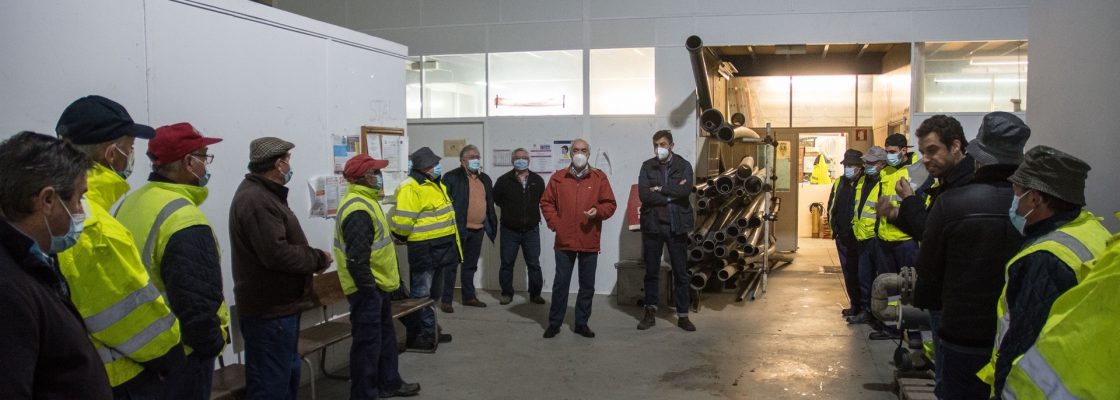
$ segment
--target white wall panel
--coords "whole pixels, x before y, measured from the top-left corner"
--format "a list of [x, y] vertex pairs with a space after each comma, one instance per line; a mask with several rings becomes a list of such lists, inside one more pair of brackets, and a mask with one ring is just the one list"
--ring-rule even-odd
[[[421, 9], [419, 1], [409, 0], [379, 1], [357, 1], [347, 0], [345, 26], [358, 30], [382, 29], [389, 28], [413, 27], [421, 25]], [[312, 3], [314, 7], [324, 7], [321, 5], [315, 5], [319, 0], [300, 0]], [[341, 25], [343, 21], [333, 22]], [[280, 7], [284, 9], [283, 2]]]
[[501, 22], [519, 22], [559, 20], [582, 20], [584, 16], [583, 0], [501, 0], [500, 9]]
[[499, 22], [499, 0], [420, 0], [422, 23], [427, 26], [456, 25], [491, 23]]
[[682, 16], [691, 15], [696, 12], [697, 0], [592, 0], [587, 2], [590, 6], [589, 13], [590, 18], [603, 18], [607, 19], [614, 18], [651, 17]]
[[584, 37], [584, 22], [550, 22], [491, 25], [487, 36], [488, 51], [496, 52], [582, 49], [585, 48]]
[[646, 19], [623, 19], [618, 20], [594, 20], [590, 22], [590, 40], [589, 47], [594, 48], [646, 47], [654, 41], [656, 27]]
[[382, 30], [360, 30], [362, 32], [406, 45], [411, 55], [458, 54], [481, 53], [485, 52], [487, 26], [476, 25], [476, 26], [419, 28], [386, 29]]

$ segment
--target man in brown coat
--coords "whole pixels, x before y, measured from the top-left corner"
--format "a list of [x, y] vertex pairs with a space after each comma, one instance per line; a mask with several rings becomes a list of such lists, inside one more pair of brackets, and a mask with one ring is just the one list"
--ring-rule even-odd
[[240, 321], [241, 332], [245, 342], [247, 394], [248, 399], [297, 399], [300, 380], [300, 359], [297, 353], [300, 312], [312, 305], [312, 278], [314, 273], [325, 270], [333, 261], [330, 253], [310, 246], [295, 215], [287, 205], [288, 184], [293, 174], [290, 151], [295, 145], [277, 138], [265, 137], [251, 141], [249, 171], [236, 192], [230, 208], [229, 223], [236, 302]]

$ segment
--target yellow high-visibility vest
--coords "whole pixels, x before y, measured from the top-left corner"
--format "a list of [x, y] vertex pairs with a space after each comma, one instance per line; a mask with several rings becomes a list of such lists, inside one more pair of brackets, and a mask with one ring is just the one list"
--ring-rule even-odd
[[[880, 197], [884, 197], [889, 198], [894, 207], [898, 208], [902, 199], [897, 195], [896, 186], [897, 182], [904, 180], [909, 180], [909, 172], [907, 168], [886, 166], [880, 174], [880, 182], [877, 188], [878, 194], [876, 201]], [[877, 236], [883, 241], [894, 242], [909, 240], [912, 238], [900, 229], [890, 223], [885, 216], [880, 218]]]
[[115, 172], [100, 164], [95, 164], [88, 173], [87, 181], [88, 189], [85, 207], [87, 217], [81, 237], [73, 247], [58, 254], [60, 269], [71, 290], [71, 299], [83, 319], [88, 332], [106, 370], [111, 385], [116, 387], [134, 378], [144, 370], [140, 364], [163, 356], [181, 342], [178, 322], [158, 290], [151, 281], [135, 246], [131, 233], [109, 214], [108, 210], [129, 188], [127, 182]]
[[877, 188], [871, 188], [868, 194], [867, 198], [862, 207], [860, 205], [860, 199], [862, 198], [863, 188], [867, 180], [867, 175], [865, 174], [858, 179], [855, 189], [855, 198], [853, 203], [854, 213], [852, 221], [854, 235], [857, 240], [862, 241], [876, 237], [875, 227], [878, 216], [875, 206], [878, 196], [878, 192]]
[[419, 242], [453, 235], [462, 258], [462, 254], [452, 202], [447, 192], [446, 187], [431, 180], [425, 180], [423, 184], [417, 182], [413, 177], [409, 177], [400, 184], [396, 191], [396, 207], [391, 213], [389, 221], [392, 231], [397, 234], [406, 237], [408, 242]]
[[349, 184], [346, 195], [340, 200], [341, 206], [337, 214], [333, 252], [339, 265], [338, 274], [341, 285], [345, 294], [349, 295], [355, 293], [357, 289], [350, 272], [347, 260], [345, 241], [342, 225], [346, 218], [355, 212], [363, 212], [368, 213], [372, 221], [372, 229], [374, 233], [369, 262], [370, 269], [378, 286], [385, 292], [392, 292], [397, 290], [400, 285], [399, 269], [392, 236], [389, 230], [389, 225], [379, 203], [374, 199], [376, 194], [373, 189], [358, 184]]
[[[1010, 259], [1005, 267], [1005, 283], [997, 304], [997, 332], [990, 362], [975, 375], [991, 385], [995, 384], [996, 363], [999, 356], [998, 352], [1001, 343], [1009, 328], [1011, 318], [1006, 297], [1006, 279], [1010, 266], [1022, 258], [1036, 252], [1049, 252], [1071, 268], [1075, 272], [1083, 270], [1081, 265], [1103, 253], [1110, 234], [1093, 214], [1083, 210], [1078, 217], [1050, 233], [1046, 234], [1023, 246], [1022, 250]], [[1085, 275], [1081, 271], [1076, 275], [1079, 282]]]
[[[1035, 344], [1020, 358], [1014, 362], [1003, 389], [1003, 398], [1027, 400], [1054, 398], [1107, 399], [1120, 399], [1120, 385], [1113, 384], [1114, 356], [1120, 349], [1116, 341], [1116, 332], [1120, 330], [1120, 319], [1115, 318], [1120, 312], [1120, 233], [1110, 239], [1105, 252], [1097, 258], [1085, 264], [1086, 275], [1078, 284], [1056, 299]], [[1120, 211], [1115, 216], [1120, 219]]]
[[[160, 182], [150, 182], [138, 190], [126, 196], [116, 213], [116, 217], [131, 233], [140, 252], [141, 260], [156, 288], [166, 297], [166, 290], [162, 277], [162, 262], [164, 251], [171, 237], [179, 231], [194, 226], [209, 226], [208, 220], [198, 207], [208, 197], [208, 189], [199, 186]], [[223, 301], [215, 312], [219, 318], [223, 338], [228, 344], [230, 319], [228, 307]], [[187, 354], [194, 350], [186, 346]], [[221, 249], [214, 249], [220, 255]], [[215, 244], [219, 243], [215, 237]]]

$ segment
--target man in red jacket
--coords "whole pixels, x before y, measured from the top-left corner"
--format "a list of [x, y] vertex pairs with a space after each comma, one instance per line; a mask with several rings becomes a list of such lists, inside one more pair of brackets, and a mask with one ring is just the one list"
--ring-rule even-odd
[[590, 315], [594, 288], [597, 256], [600, 250], [600, 236], [602, 221], [612, 216], [616, 208], [616, 203], [612, 189], [605, 173], [588, 165], [589, 145], [585, 139], [574, 139], [571, 146], [572, 163], [569, 168], [556, 171], [548, 182], [541, 200], [541, 210], [549, 229], [556, 233], [555, 242], [556, 273], [553, 286], [552, 301], [549, 314], [549, 325], [544, 334], [544, 338], [553, 338], [558, 332], [565, 317], [570, 282], [575, 262], [579, 260], [579, 289], [576, 302], [575, 333], [592, 339], [595, 335], [587, 324]]

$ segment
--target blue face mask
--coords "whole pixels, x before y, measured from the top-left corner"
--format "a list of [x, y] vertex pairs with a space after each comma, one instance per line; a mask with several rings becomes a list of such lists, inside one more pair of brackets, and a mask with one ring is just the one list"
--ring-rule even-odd
[[380, 174], [374, 174], [376, 175], [372, 175], [373, 181], [370, 187], [371, 188], [375, 190], [379, 190], [383, 188], [383, 176]]
[[467, 168], [473, 172], [477, 172], [480, 168], [481, 164], [481, 160], [479, 159], [470, 159], [472, 160], [468, 160], [467, 167]]
[[529, 160], [525, 159], [517, 159], [513, 161], [513, 165], [515, 169], [519, 170], [524, 170], [528, 168], [529, 164]]
[[437, 164], [432, 171], [431, 174], [433, 178], [439, 178], [442, 174], [443, 170], [442, 169], [442, 165], [438, 164]]
[[874, 165], [870, 165], [865, 167], [865, 173], [870, 176], [877, 176], [879, 172], [878, 167]]
[[858, 172], [857, 171], [858, 167], [845, 167], [844, 170], [844, 175], [847, 179], [852, 180], [854, 180], [857, 176]]
[[54, 254], [60, 253], [76, 244], [84, 228], [85, 214], [73, 215], [68, 209], [59, 197], [60, 203], [70, 218], [70, 222], [69, 231], [62, 236], [56, 236], [51, 232], [49, 223], [44, 215], [44, 220], [47, 224], [47, 230], [51, 237], [50, 252]]
[[1023, 193], [1023, 195], [1014, 197], [1009, 210], [1009, 217], [1012, 224], [1021, 235], [1025, 235], [1025, 229], [1027, 222], [1025, 217], [1029, 216], [1035, 209], [1028, 211], [1026, 215], [1020, 216], [1016, 213], [1019, 206], [1020, 199], [1030, 192], [1029, 190]]
[[285, 173], [283, 181], [285, 185], [290, 182], [294, 174], [294, 170], [288, 161], [285, 161], [285, 165], [286, 163], [289, 167], [287, 172]]
[[41, 260], [45, 264], [51, 264], [49, 256], [44, 252], [36, 242], [32, 242], [29, 252], [37, 258]]
[[888, 165], [892, 166], [896, 166], [900, 164], [901, 161], [900, 156], [898, 153], [888, 153], [886, 158]]
[[[208, 183], [210, 179], [211, 175], [207, 169], [202, 176], [198, 176], [193, 172], [188, 169], [189, 173], [194, 176], [198, 179], [198, 186], [205, 187]], [[205, 162], [204, 159], [197, 157], [192, 154], [191, 157], [201, 161]]]
[[408, 163], [408, 170], [412, 170], [413, 168], [413, 164], [411, 160], [409, 160]]

